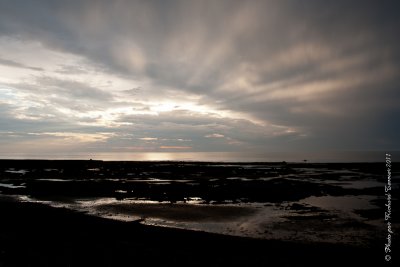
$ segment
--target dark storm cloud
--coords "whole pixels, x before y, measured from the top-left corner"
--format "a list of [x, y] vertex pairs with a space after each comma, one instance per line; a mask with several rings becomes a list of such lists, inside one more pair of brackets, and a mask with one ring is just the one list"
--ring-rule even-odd
[[[344, 149], [400, 149], [400, 143], [396, 137], [400, 131], [395, 122], [400, 113], [399, 92], [400, 52], [398, 48], [400, 20], [398, 13], [400, 3], [389, 1], [179, 1], [0, 1], [0, 35], [28, 41], [33, 40], [41, 43], [48, 49], [80, 56], [97, 68], [105, 71], [109, 74], [139, 81], [131, 86], [139, 89], [119, 88], [119, 96], [124, 95], [125, 105], [136, 111], [151, 112], [150, 101], [166, 97], [173, 99], [176, 92], [196, 95], [195, 104], [212, 106], [216, 110], [240, 113], [264, 122], [264, 126], [232, 118], [217, 119], [211, 114], [192, 114], [187, 110], [164, 112], [159, 116], [134, 114], [115, 111], [114, 118], [117, 123], [135, 123], [135, 129], [125, 128], [113, 129], [121, 135], [125, 131], [132, 131], [143, 137], [152, 135], [169, 140], [173, 134], [182, 130], [181, 138], [191, 139], [196, 148], [211, 141], [203, 136], [218, 134], [246, 143], [249, 147], [295, 149], [337, 148]], [[30, 86], [15, 85], [20, 91], [41, 97], [60, 106], [82, 111], [99, 110], [106, 107], [122, 106], [124, 102], [111, 90], [98, 89], [94, 83], [43, 76]], [[55, 72], [67, 75], [78, 75], [86, 70], [82, 66], [65, 64]], [[34, 70], [42, 70], [10, 59], [0, 60], [0, 64]], [[81, 120], [97, 121], [93, 117]], [[214, 142], [229, 141], [222, 138]]]

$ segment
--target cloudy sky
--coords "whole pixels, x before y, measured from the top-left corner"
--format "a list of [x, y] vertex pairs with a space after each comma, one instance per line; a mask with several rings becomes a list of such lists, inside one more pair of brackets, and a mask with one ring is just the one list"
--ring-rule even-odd
[[0, 146], [3, 153], [142, 152], [249, 151], [400, 150], [399, 98], [400, 48], [400, 21], [398, 1], [201, 1], [108, 1], [0, 0]]

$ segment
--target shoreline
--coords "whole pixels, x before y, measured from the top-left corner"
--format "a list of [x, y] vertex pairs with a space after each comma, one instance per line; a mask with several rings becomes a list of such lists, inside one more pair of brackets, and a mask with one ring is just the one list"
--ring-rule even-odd
[[367, 248], [321, 243], [302, 243], [268, 240], [264, 240], [161, 227], [143, 225], [136, 222], [124, 222], [105, 219], [61, 208], [55, 208], [35, 203], [22, 203], [7, 200], [3, 198], [0, 202], [0, 209], [2, 217], [0, 224], [0, 266], [134, 266], [138, 264], [172, 266], [262, 266], [272, 263], [287, 266], [302, 264], [309, 266], [320, 266], [321, 261], [327, 266], [336, 266], [340, 264], [380, 263], [383, 259], [380, 247]]
[[[54, 160], [0, 160], [0, 267], [11, 266], [241, 266], [309, 266], [368, 265], [380, 266], [384, 260], [384, 235], [380, 235], [380, 228], [369, 227], [363, 223], [383, 218], [382, 184], [378, 181], [385, 163], [235, 163], [155, 162], [151, 161], [129, 162]], [[229, 203], [252, 207], [252, 203], [259, 203], [262, 211], [256, 219], [244, 219], [248, 225], [261, 233], [263, 239], [213, 233], [150, 225], [146, 225], [138, 220], [131, 222], [118, 221], [91, 215], [88, 211], [53, 207], [42, 203], [11, 201], [12, 196], [22, 196], [45, 201], [73, 203], [82, 198], [95, 200], [112, 199], [117, 205], [90, 206], [106, 213], [123, 213], [154, 217], [163, 215], [164, 218], [187, 223], [198, 220], [206, 222], [209, 218], [230, 219], [239, 212], [243, 215], [251, 215], [250, 210], [224, 207], [218, 207]], [[155, 205], [128, 205], [130, 199], [155, 201]], [[200, 201], [204, 206], [200, 205], [195, 208], [181, 204], [190, 200]], [[360, 242], [367, 240], [366, 247], [343, 242], [344, 238]], [[271, 212], [277, 212], [284, 222], [273, 221]], [[392, 222], [397, 225], [399, 212], [396, 208]], [[393, 252], [398, 250], [398, 240], [393, 238]], [[289, 234], [289, 238], [275, 239], [280, 233]], [[372, 209], [362, 209], [364, 204], [377, 206]], [[339, 243], [329, 243], [331, 237], [338, 239]], [[349, 212], [358, 219], [344, 217]], [[394, 174], [393, 181], [398, 185], [398, 175]], [[360, 202], [348, 207], [354, 199]], [[335, 209], [342, 210], [343, 214], [336, 213]], [[338, 205], [330, 206], [335, 201], [339, 201]], [[397, 186], [393, 192], [399, 192]]]

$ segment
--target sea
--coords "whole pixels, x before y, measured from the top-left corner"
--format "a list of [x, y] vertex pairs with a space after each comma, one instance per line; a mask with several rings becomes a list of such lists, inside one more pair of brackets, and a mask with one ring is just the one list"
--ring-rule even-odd
[[91, 159], [95, 160], [116, 161], [187, 161], [210, 162], [302, 162], [324, 163], [349, 162], [385, 162], [386, 154], [390, 154], [393, 161], [399, 161], [400, 157], [400, 151], [323, 151], [301, 152], [103, 152], [45, 153], [36, 154], [30, 153], [12, 153], [4, 151], [0, 153], [0, 159], [38, 159], [61, 160], [87, 160]]

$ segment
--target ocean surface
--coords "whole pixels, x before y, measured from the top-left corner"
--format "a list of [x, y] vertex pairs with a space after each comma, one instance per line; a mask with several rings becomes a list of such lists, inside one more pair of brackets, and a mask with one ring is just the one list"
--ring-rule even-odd
[[116, 161], [200, 161], [223, 162], [283, 162], [281, 161], [292, 162], [321, 162], [325, 163], [332, 162], [385, 162], [385, 153], [390, 153], [393, 161], [400, 161], [400, 151], [340, 151], [306, 152], [267, 152], [263, 153], [245, 152], [139, 152], [135, 153], [119, 152], [96, 152], [90, 153], [86, 152], [78, 153], [62, 153], [40, 154], [18, 153], [3, 152], [0, 152], [0, 159], [46, 159], [69, 160], [87, 160], [91, 159], [95, 160]]

